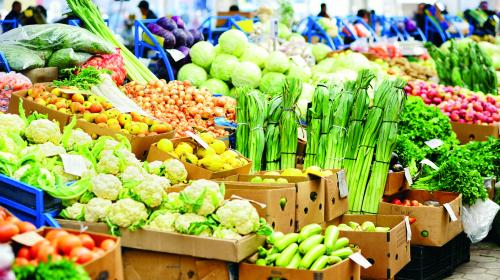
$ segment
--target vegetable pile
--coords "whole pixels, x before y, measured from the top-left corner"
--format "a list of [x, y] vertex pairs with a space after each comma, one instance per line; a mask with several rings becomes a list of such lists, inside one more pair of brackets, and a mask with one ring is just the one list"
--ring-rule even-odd
[[407, 80], [412, 80], [417, 79], [426, 81], [435, 77], [436, 77], [436, 73], [433, 67], [424, 66], [416, 62], [412, 62], [407, 59], [408, 58], [402, 57], [386, 60], [378, 59], [374, 61], [381, 65], [386, 71], [390, 75], [401, 77]]
[[11, 238], [16, 235], [19, 234], [31, 231], [35, 231], [36, 227], [32, 224], [28, 222], [21, 221], [15, 217], [9, 214], [4, 208], [0, 207], [0, 243], [5, 243], [11, 241]]
[[31, 264], [20, 266], [14, 266], [13, 271], [15, 275], [16, 279], [21, 280], [44, 279], [62, 279], [85, 280], [89, 280], [90, 278], [86, 271], [80, 266], [69, 260], [63, 258], [59, 260], [50, 260], [46, 262], [43, 262], [38, 265]]
[[177, 16], [173, 16], [171, 17], [162, 17], [157, 20], [156, 23], [150, 23], [146, 26], [152, 33], [160, 38], [159, 43], [166, 49], [172, 49], [174, 48], [181, 49], [181, 47], [185, 47], [189, 48], [195, 43], [204, 40], [203, 35], [197, 30], [193, 29], [187, 30], [186, 26], [181, 17]]
[[10, 100], [12, 92], [23, 90], [27, 89], [32, 86], [31, 82], [28, 78], [23, 75], [19, 73], [11, 72], [7, 73], [3, 72], [0, 72], [0, 112], [4, 112], [7, 110]]
[[350, 221], [352, 222], [348, 222], [348, 224], [344, 224], [342, 223], [338, 225], [337, 226], [340, 231], [354, 231], [373, 232], [386, 232], [390, 231], [390, 227], [380, 227], [376, 226], [373, 222], [369, 221], [364, 221], [361, 225], [355, 222]]

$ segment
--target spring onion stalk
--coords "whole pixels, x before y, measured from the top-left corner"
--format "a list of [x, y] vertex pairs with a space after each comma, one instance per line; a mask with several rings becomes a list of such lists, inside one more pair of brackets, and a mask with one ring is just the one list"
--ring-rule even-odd
[[158, 80], [158, 78], [144, 65], [136, 58], [134, 54], [130, 51], [116, 38], [112, 32], [106, 25], [96, 5], [90, 0], [66, 0], [70, 8], [84, 23], [88, 30], [113, 44], [116, 47], [120, 49], [124, 60], [124, 66], [127, 72], [127, 75], [130, 80], [141, 82], [143, 83]]
[[327, 149], [328, 135], [330, 128], [330, 124], [332, 112], [334, 112], [333, 108], [335, 108], [338, 96], [342, 89], [336, 85], [329, 86], [329, 94], [328, 101], [323, 103], [323, 108], [322, 110], [323, 114], [323, 118], [321, 124], [321, 130], [317, 155], [316, 161], [316, 165], [322, 168], [326, 167], [325, 166]]
[[249, 141], [249, 133], [250, 131], [248, 121], [249, 116], [248, 113], [247, 96], [251, 89], [247, 87], [240, 87], [242, 88], [237, 88], [236, 93], [237, 104], [236, 111], [236, 120], [237, 124], [236, 133], [236, 147], [239, 152], [246, 157], [250, 156], [249, 155], [248, 145]]
[[363, 198], [368, 180], [377, 138], [378, 137], [382, 119], [384, 106], [389, 95], [392, 94], [393, 84], [388, 80], [383, 80], [379, 87], [376, 90], [374, 94], [373, 105], [369, 110], [367, 116], [366, 121], [361, 138], [356, 157], [356, 161], [353, 165], [352, 169], [347, 174], [347, 181], [350, 195], [349, 204], [350, 211], [357, 212], [361, 211]]
[[253, 162], [252, 168], [252, 172], [260, 171], [262, 167], [262, 160], [265, 144], [264, 124], [267, 114], [267, 101], [264, 95], [259, 90], [253, 90], [248, 93], [247, 98], [248, 118], [249, 132], [248, 153], [249, 157]]
[[281, 169], [295, 168], [296, 162], [296, 155], [298, 140], [298, 118], [295, 107], [302, 91], [302, 82], [300, 79], [292, 77], [288, 77], [285, 83], [283, 93], [283, 110], [280, 122], [280, 134], [281, 164]]
[[306, 154], [304, 162], [304, 167], [308, 167], [318, 165], [318, 155], [319, 145], [321, 134], [321, 128], [324, 117], [323, 107], [327, 107], [329, 100], [329, 90], [325, 85], [321, 84], [316, 87], [313, 97], [311, 108], [308, 109], [308, 117]]
[[385, 104], [380, 131], [377, 141], [375, 155], [375, 160], [373, 164], [367, 188], [364, 197], [362, 210], [365, 212], [374, 213], [378, 213], [379, 203], [382, 198], [386, 182], [392, 153], [395, 149], [398, 129], [398, 123], [400, 114], [403, 106], [405, 95], [403, 88], [406, 84], [405, 81], [398, 79], [393, 82], [393, 86]]
[[281, 153], [280, 144], [280, 132], [279, 121], [283, 112], [282, 107], [283, 98], [282, 93], [273, 97], [270, 101], [268, 105], [268, 114], [266, 132], [266, 170], [280, 170], [280, 157]]

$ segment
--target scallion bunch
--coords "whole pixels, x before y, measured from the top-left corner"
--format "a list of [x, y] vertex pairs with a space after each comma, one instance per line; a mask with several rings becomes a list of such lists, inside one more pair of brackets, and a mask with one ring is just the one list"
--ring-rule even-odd
[[311, 106], [308, 110], [308, 116], [306, 156], [305, 155], [304, 167], [318, 165], [318, 155], [319, 145], [321, 134], [321, 129], [322, 123], [325, 118], [323, 110], [328, 105], [329, 99], [329, 91], [327, 87], [323, 84], [319, 84], [316, 88], [313, 97]]
[[281, 153], [280, 144], [280, 129], [279, 124], [283, 109], [282, 105], [283, 99], [282, 93], [275, 96], [269, 101], [268, 106], [268, 114], [266, 132], [266, 170], [280, 170], [280, 157]]
[[252, 172], [260, 171], [262, 167], [262, 160], [265, 144], [264, 124], [267, 114], [267, 101], [264, 94], [257, 90], [252, 90], [246, 95], [247, 99], [246, 103], [248, 110], [249, 141], [248, 144], [248, 156], [253, 162], [252, 168]]
[[295, 107], [302, 91], [302, 82], [300, 79], [293, 77], [288, 77], [285, 83], [283, 93], [283, 110], [280, 122], [280, 137], [281, 159], [281, 169], [294, 168], [296, 164], [296, 155], [298, 140], [298, 117], [296, 113]]
[[246, 87], [236, 88], [236, 97], [237, 101], [236, 114], [236, 120], [237, 124], [236, 133], [236, 147], [239, 152], [246, 157], [250, 156], [249, 155], [248, 145], [249, 135], [250, 131], [248, 121], [249, 117], [248, 112], [247, 98], [247, 94], [250, 92], [250, 88]]

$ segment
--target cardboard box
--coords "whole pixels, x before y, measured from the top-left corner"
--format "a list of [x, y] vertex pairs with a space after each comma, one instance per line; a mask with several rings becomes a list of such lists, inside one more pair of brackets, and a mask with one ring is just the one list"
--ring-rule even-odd
[[78, 119], [75, 127], [80, 128], [92, 136], [94, 134], [98, 136], [110, 136], [114, 137], [118, 134], [125, 136], [130, 142], [132, 151], [136, 156], [139, 160], [144, 160], [148, 154], [150, 148], [152, 144], [157, 142], [160, 140], [165, 138], [170, 139], [174, 137], [175, 131], [154, 135], [146, 136], [138, 136], [125, 133], [105, 127], [102, 127], [96, 124], [88, 122], [82, 119]]
[[[123, 247], [176, 254], [234, 262], [239, 262], [256, 252], [258, 247], [264, 243], [265, 237], [254, 234], [248, 235], [238, 240], [228, 240], [211, 238], [168, 232], [161, 232], [157, 231], [140, 229], [133, 232], [125, 229], [121, 229], [121, 239]], [[88, 227], [88, 230], [94, 232], [107, 233], [109, 229], [105, 223], [92, 223], [58, 219], [59, 224], [63, 227], [78, 229], [83, 225]]]
[[468, 124], [465, 123], [451, 122], [452, 127], [453, 131], [457, 134], [457, 138], [458, 138], [461, 144], [465, 144], [473, 140], [478, 141], [485, 141], [491, 136], [498, 138], [500, 137], [500, 123], [490, 125]]
[[400, 171], [402, 172], [394, 172], [388, 173], [388, 175], [384, 191], [384, 196], [390, 196], [398, 193], [408, 189], [409, 185], [405, 177], [405, 175], [404, 171]]
[[366, 221], [371, 221], [377, 226], [392, 228], [389, 232], [372, 232], [350, 231], [340, 231], [340, 236], [349, 238], [350, 243], [360, 248], [363, 252], [363, 256], [369, 260], [372, 265], [370, 268], [361, 270], [361, 277], [364, 279], [391, 279], [405, 266], [410, 262], [410, 241], [408, 241], [406, 229], [405, 216], [391, 215], [344, 215], [328, 223], [337, 225], [341, 223], [346, 224], [351, 221], [361, 224]]
[[321, 279], [325, 280], [329, 279], [350, 280], [360, 280], [360, 266], [350, 259], [349, 258], [341, 262], [320, 271], [303, 270], [278, 267], [258, 266], [254, 264], [244, 263], [240, 263], [239, 270], [239, 280], [262, 280], [275, 279], [298, 280], [317, 280]]
[[[248, 164], [241, 167], [229, 170], [224, 171], [214, 172], [197, 165], [182, 161], [185, 167], [188, 172], [187, 180], [205, 179], [209, 179], [222, 178], [238, 174], [249, 174], [252, 164], [252, 162], [247, 158]], [[170, 158], [175, 158], [168, 153], [162, 151], [157, 148], [156, 144], [152, 144], [147, 157], [147, 161], [151, 162], [157, 160], [163, 161]], [[190, 142], [197, 145], [191, 138], [177, 138], [172, 140], [175, 148], [180, 142]], [[239, 154], [241, 156], [239, 152], [232, 150]]]
[[[420, 190], [409, 190], [388, 199], [389, 201], [396, 197], [402, 199], [416, 200], [422, 203], [428, 200], [434, 200], [439, 202], [441, 206], [437, 207], [427, 206], [403, 206], [385, 202], [380, 202], [379, 210], [379, 214], [400, 215], [404, 215], [416, 218], [416, 221], [411, 225], [412, 233], [411, 245], [415, 245], [432, 246], [441, 247], [456, 236], [463, 230], [462, 226], [461, 215], [462, 195], [457, 193], [445, 192], [431, 192]], [[449, 214], [443, 205], [445, 202], [449, 204], [457, 219], [456, 221], [452, 221]]]
[[56, 67], [46, 67], [42, 68], [38, 68], [30, 70], [24, 71], [23, 70], [22, 74], [29, 78], [33, 84], [38, 83], [42, 83], [51, 82], [58, 79], [59, 75], [59, 69]]
[[211, 260], [179, 255], [132, 249], [128, 249], [124, 248], [122, 253], [124, 269], [126, 280], [162, 280], [166, 279], [179, 280], [230, 280], [230, 274], [227, 262], [215, 260]]

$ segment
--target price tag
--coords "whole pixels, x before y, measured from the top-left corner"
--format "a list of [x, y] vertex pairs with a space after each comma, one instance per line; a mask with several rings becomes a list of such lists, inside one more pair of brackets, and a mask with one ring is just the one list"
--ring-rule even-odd
[[372, 264], [362, 255], [358, 252], [357, 253], [351, 254], [349, 257], [350, 259], [361, 266], [365, 269], [366, 269], [372, 266]]
[[186, 135], [190, 137], [194, 140], [204, 148], [206, 149], [210, 146], [202, 139], [196, 134], [195, 134], [190, 131], [186, 131]]
[[412, 178], [408, 167], [404, 168], [404, 173], [406, 180], [410, 186], [413, 184]]
[[348, 196], [348, 189], [344, 170], [340, 170], [337, 174], [338, 183], [340, 195], [341, 198], [344, 198]]
[[447, 211], [450, 217], [451, 221], [457, 221], [457, 218], [454, 212], [449, 203], [447, 203], [443, 204], [444, 207]]
[[272, 19], [270, 22], [270, 35], [273, 40], [277, 39], [279, 33], [279, 29], [278, 20], [276, 19]]
[[431, 148], [431, 149], [435, 149], [439, 147], [445, 143], [442, 140], [438, 139], [430, 139], [432, 140], [425, 141], [425, 144]]
[[297, 65], [302, 68], [307, 67], [307, 64], [305, 60], [300, 56], [296, 55], [291, 57], [292, 61]]
[[412, 235], [410, 222], [409, 221], [409, 217], [407, 216], [405, 216], [406, 233], [407, 237], [407, 241], [411, 241], [411, 235]]
[[177, 62], [185, 58], [186, 56], [180, 51], [176, 49], [166, 49], [165, 51], [171, 55], [172, 59], [176, 62]]
[[439, 168], [436, 164], [431, 161], [427, 159], [425, 159], [421, 161], [421, 164], [427, 165], [434, 169], [434, 170], [438, 170]]
[[31, 232], [27, 232], [13, 236], [12, 239], [13, 240], [18, 243], [22, 245], [24, 245], [30, 247], [34, 245], [38, 242], [42, 240], [46, 240], [42, 236], [35, 231], [29, 231]]
[[80, 155], [79, 155], [60, 154], [63, 164], [65, 174], [66, 173], [77, 176], [82, 176], [83, 173], [87, 171], [87, 167], [85, 159]]

